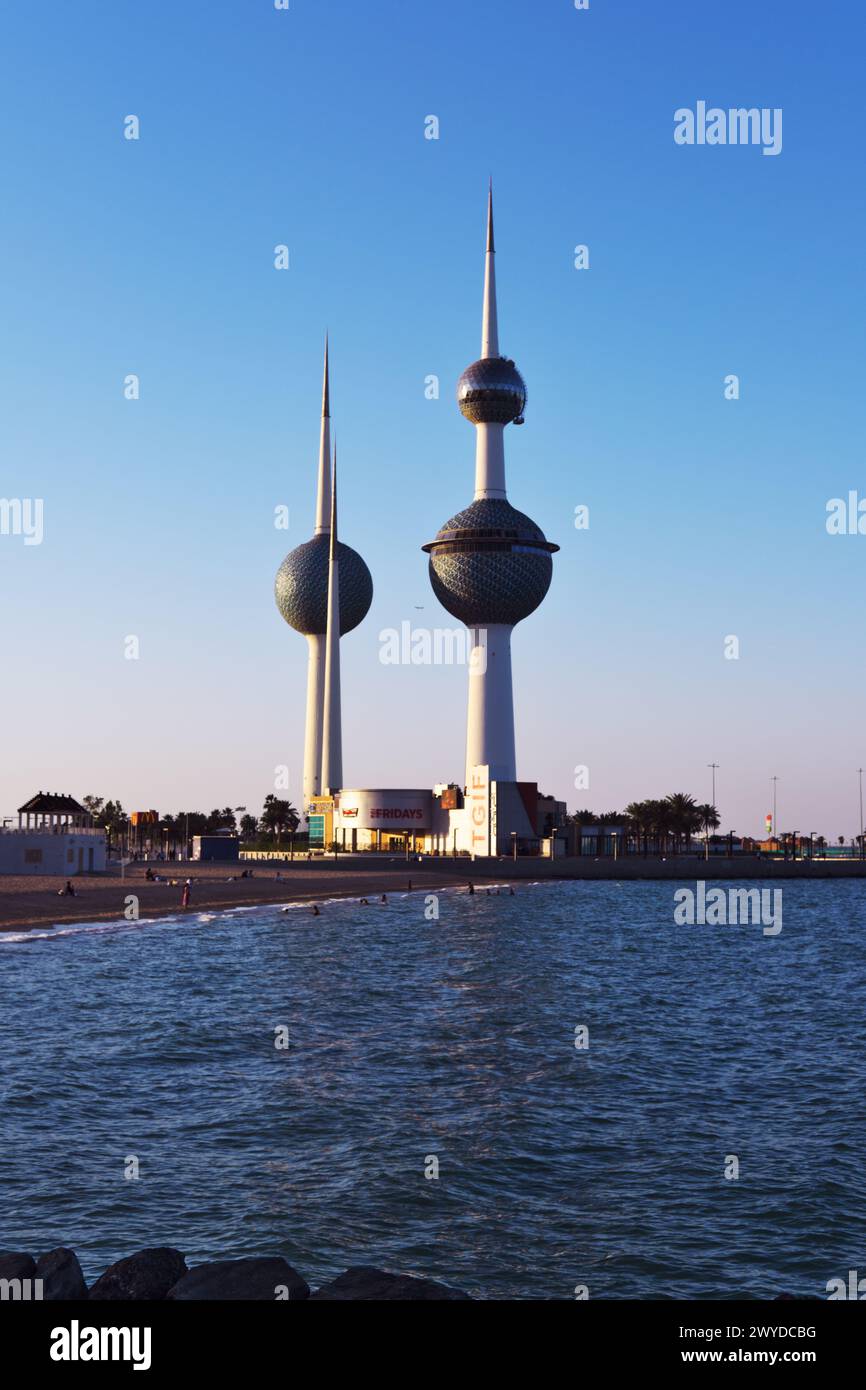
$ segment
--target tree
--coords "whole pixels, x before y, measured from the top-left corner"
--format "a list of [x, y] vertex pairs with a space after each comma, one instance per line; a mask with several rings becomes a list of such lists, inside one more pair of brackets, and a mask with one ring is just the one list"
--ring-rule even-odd
[[92, 795], [87, 795], [82, 798], [82, 803], [93, 818], [94, 823], [96, 823], [104, 804], [104, 798]]
[[242, 816], [240, 823], [240, 830], [241, 838], [245, 840], [255, 840], [258, 829], [258, 823], [256, 817], [250, 814], [246, 814]]
[[668, 808], [669, 825], [674, 835], [676, 849], [680, 849], [680, 841], [683, 840], [687, 850], [693, 832], [699, 828], [702, 822], [700, 814], [693, 798], [689, 794], [678, 793], [667, 795], [664, 803]]
[[696, 806], [696, 810], [700, 817], [705, 834], [708, 839], [710, 830], [718, 829], [720, 825], [720, 820], [716, 808], [707, 803]]
[[265, 799], [261, 820], [263, 828], [276, 836], [278, 845], [281, 843], [282, 834], [285, 829], [289, 829], [294, 832], [301, 820], [298, 813], [290, 801], [278, 799], [275, 795], [269, 794]]

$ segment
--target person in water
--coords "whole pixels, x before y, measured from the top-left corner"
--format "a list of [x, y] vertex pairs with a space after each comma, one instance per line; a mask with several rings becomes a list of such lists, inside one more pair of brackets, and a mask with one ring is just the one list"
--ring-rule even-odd
[[359, 905], [369, 905], [369, 901], [365, 898], [361, 898], [359, 901]]
[[189, 880], [183, 885], [181, 906], [185, 909], [190, 905], [191, 888], [191, 884]]
[[314, 904], [312, 908], [312, 912], [315, 917], [321, 915], [318, 905]]
[[380, 898], [380, 902], [384, 904], [388, 903], [387, 895], [383, 893]]
[[467, 885], [467, 891], [470, 895], [475, 893], [474, 883], [470, 882]]

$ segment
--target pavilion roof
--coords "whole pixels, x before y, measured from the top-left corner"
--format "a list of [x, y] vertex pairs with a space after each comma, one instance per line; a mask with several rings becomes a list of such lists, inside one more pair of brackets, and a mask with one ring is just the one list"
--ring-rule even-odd
[[57, 793], [44, 793], [40, 791], [22, 806], [18, 808], [19, 813], [55, 814], [64, 813], [83, 815], [89, 814], [86, 808], [79, 803], [71, 796]]

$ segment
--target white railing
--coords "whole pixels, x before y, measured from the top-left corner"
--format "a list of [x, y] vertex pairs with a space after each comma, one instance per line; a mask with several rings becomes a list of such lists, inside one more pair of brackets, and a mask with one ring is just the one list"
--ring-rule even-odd
[[39, 834], [100, 836], [104, 837], [106, 833], [104, 829], [99, 827], [43, 826], [21, 827], [17, 826], [1, 826], [0, 834], [40, 835]]

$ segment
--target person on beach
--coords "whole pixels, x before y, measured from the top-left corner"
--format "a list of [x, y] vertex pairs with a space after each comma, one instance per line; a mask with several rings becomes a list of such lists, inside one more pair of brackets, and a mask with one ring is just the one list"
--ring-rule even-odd
[[75, 896], [75, 889], [68, 878], [65, 887], [58, 891], [58, 896]]
[[408, 882], [408, 887], [407, 891], [412, 891], [412, 883], [410, 879]]
[[191, 885], [191, 881], [187, 880], [188, 881], [183, 885], [181, 907], [185, 909], [190, 905]]

